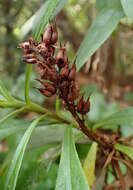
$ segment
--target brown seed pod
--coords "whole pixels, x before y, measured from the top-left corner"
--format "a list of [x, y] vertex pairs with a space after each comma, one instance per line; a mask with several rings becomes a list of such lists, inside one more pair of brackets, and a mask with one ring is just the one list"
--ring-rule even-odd
[[23, 43], [19, 44], [19, 48], [25, 49], [29, 49], [30, 47], [30, 43], [28, 42], [21, 42]]
[[75, 62], [72, 66], [72, 67], [69, 74], [69, 80], [73, 80], [72, 81], [76, 80], [76, 65]]
[[45, 44], [48, 45], [51, 43], [51, 39], [53, 31], [52, 30], [52, 25], [49, 24], [46, 30], [43, 34], [42, 39]]
[[56, 19], [54, 22], [54, 25], [52, 29], [53, 33], [52, 34], [51, 40], [51, 44], [55, 44], [57, 42], [58, 38], [58, 34], [56, 24]]
[[67, 78], [69, 73], [69, 69], [68, 65], [64, 65], [66, 66], [62, 68], [60, 73], [61, 79]]
[[38, 89], [43, 95], [47, 97], [51, 97], [53, 94], [51, 92], [44, 89], [38, 88]]
[[85, 115], [87, 113], [90, 111], [90, 98], [89, 96], [85, 104], [84, 105], [83, 111]]
[[77, 111], [80, 113], [82, 113], [84, 106], [84, 100], [83, 96], [82, 96], [77, 105]]
[[68, 59], [66, 49], [64, 46], [63, 48], [60, 42], [60, 47], [57, 54], [56, 58], [56, 62], [60, 70], [63, 66], [64, 68], [64, 65], [68, 64]]
[[55, 88], [54, 84], [47, 82], [43, 82], [42, 80], [38, 80], [37, 78], [37, 82], [38, 81], [46, 88], [44, 89], [52, 93], [53, 94], [57, 93], [56, 92], [56, 86]]
[[28, 58], [23, 58], [23, 62], [24, 61], [30, 64], [36, 64], [37, 60], [36, 58], [32, 58], [26, 59]]

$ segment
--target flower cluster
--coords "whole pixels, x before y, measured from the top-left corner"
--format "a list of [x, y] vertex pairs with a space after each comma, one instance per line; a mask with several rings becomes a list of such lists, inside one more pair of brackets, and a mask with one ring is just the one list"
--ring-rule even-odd
[[74, 116], [78, 113], [85, 115], [90, 109], [90, 102], [89, 97], [86, 102], [84, 101], [83, 97], [79, 98], [79, 91], [78, 86], [76, 82], [76, 66], [75, 61], [73, 64], [71, 68], [69, 68], [69, 62], [65, 44], [64, 46], [60, 43], [59, 47], [57, 44], [58, 38], [58, 34], [56, 26], [56, 22], [55, 20], [54, 24], [49, 24], [44, 33], [42, 34], [40, 43], [37, 43], [34, 39], [30, 38], [29, 41], [21, 43], [20, 46], [24, 51], [24, 58], [23, 56], [24, 61], [30, 64], [36, 64], [39, 72], [40, 73], [40, 77], [39, 81], [43, 87], [44, 88], [39, 88], [39, 90], [44, 96], [49, 97], [57, 93], [59, 97], [63, 102], [66, 107]]

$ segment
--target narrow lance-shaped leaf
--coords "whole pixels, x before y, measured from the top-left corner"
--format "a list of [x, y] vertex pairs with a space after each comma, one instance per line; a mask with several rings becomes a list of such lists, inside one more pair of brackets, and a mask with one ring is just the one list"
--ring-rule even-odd
[[7, 90], [2, 83], [0, 79], [0, 94], [3, 94], [1, 95], [7, 99], [7, 100], [12, 101], [13, 99], [14, 98], [10, 95], [9, 95]]
[[93, 144], [92, 144], [87, 156], [84, 162], [83, 169], [88, 182], [88, 184], [91, 188], [92, 187], [95, 179], [95, 165], [96, 159], [97, 147], [97, 143], [93, 142]]
[[123, 16], [124, 14], [122, 9], [121, 4], [119, 0], [113, 0], [113, 5], [111, 0], [109, 5], [109, 3], [108, 2], [108, 6], [103, 7], [96, 18], [96, 19], [92, 24], [87, 33], [82, 43], [81, 44], [79, 49], [77, 53], [77, 69], [79, 70], [85, 63], [88, 59], [88, 57], [92, 55], [103, 43], [111, 34], [113, 32], [117, 25], [119, 21]]
[[[27, 20], [24, 24], [21, 29], [21, 37], [24, 38], [32, 29], [35, 30], [37, 28], [40, 21], [45, 14], [48, 2], [47, 0], [46, 2], [44, 2], [34, 15]], [[67, 0], [61, 0], [59, 4], [56, 7], [55, 11], [53, 13], [52, 18], [62, 9], [65, 4]]]
[[126, 125], [133, 126], [133, 107], [129, 107], [131, 108], [124, 109], [117, 112], [107, 117], [96, 123], [93, 127], [93, 129], [95, 129], [101, 127], [109, 127], [109, 125]]
[[89, 188], [85, 177], [83, 171], [80, 161], [77, 154], [73, 138], [72, 134], [72, 130], [69, 126], [69, 128], [67, 128], [64, 135], [64, 139], [62, 147], [61, 160], [60, 159], [59, 169], [56, 186], [55, 190], [79, 190], [83, 189], [85, 190], [89, 190]]
[[133, 160], [133, 148], [128, 146], [127, 146], [117, 143], [118, 144], [114, 144], [116, 145], [114, 146], [116, 150], [117, 150], [125, 154], [132, 160]]
[[5, 188], [5, 190], [15, 190], [16, 185], [18, 176], [22, 162], [24, 155], [26, 147], [30, 138], [32, 132], [37, 124], [44, 116], [42, 116], [37, 119], [33, 121], [24, 134], [16, 150], [11, 163], [8, 171], [7, 177], [5, 181], [6, 181]]
[[0, 124], [8, 120], [9, 119], [13, 118], [19, 114], [20, 113], [24, 111], [26, 109], [23, 107], [21, 108], [16, 110], [10, 113], [1, 119], [0, 120]]
[[121, 3], [125, 13], [127, 17], [131, 18], [133, 22], [133, 1], [131, 0], [121, 0]]

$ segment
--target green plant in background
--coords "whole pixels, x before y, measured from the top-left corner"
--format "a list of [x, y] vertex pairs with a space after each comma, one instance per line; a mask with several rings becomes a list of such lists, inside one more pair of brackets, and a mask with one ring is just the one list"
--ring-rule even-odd
[[[71, 107], [64, 97], [60, 96], [59, 97], [64, 100], [66, 109], [70, 111], [72, 115], [66, 111], [60, 110], [59, 101], [57, 98], [56, 111], [52, 112], [45, 108], [33, 102], [30, 97], [30, 77], [32, 69], [32, 65], [27, 65], [25, 77], [25, 100], [21, 100], [11, 95], [0, 82], [0, 91], [1, 95], [0, 104], [0, 108], [9, 108], [13, 110], [0, 119], [0, 140], [7, 139], [9, 145], [10, 153], [5, 156], [5, 160], [0, 167], [0, 173], [1, 177], [0, 182], [0, 187], [5, 190], [26, 189], [48, 189], [65, 190], [70, 189], [74, 190], [83, 189], [103, 189], [105, 184], [111, 187], [111, 183], [107, 182], [112, 180], [112, 178], [119, 180], [119, 187], [123, 190], [132, 186], [132, 185], [127, 184], [126, 177], [132, 176], [133, 169], [132, 171], [133, 150], [131, 142], [133, 136], [123, 137], [119, 129], [123, 126], [127, 126], [132, 128], [133, 119], [132, 115], [133, 111], [132, 107], [118, 111], [107, 116], [103, 116], [101, 120], [98, 118], [96, 122], [92, 122], [90, 119], [91, 110], [87, 117], [88, 107], [86, 112], [82, 112], [86, 103], [82, 99]], [[132, 19], [133, 15], [132, 11], [133, 7], [131, 0], [111, 0], [98, 0], [97, 5], [99, 13], [89, 29], [76, 55], [76, 66], [78, 70], [84, 65], [87, 60], [103, 43], [111, 34], [115, 29], [121, 18], [127, 16]], [[64, 0], [48, 0], [45, 4], [45, 12], [41, 15], [41, 19], [40, 23], [34, 31], [33, 36], [36, 41], [40, 41], [40, 34], [44, 31], [47, 24], [63, 7], [66, 1]], [[29, 113], [30, 112], [35, 112], [37, 118], [30, 122], [17, 119], [13, 119], [21, 114]], [[24, 169], [30, 174], [30, 170], [31, 172], [33, 180], [27, 177], [29, 182], [29, 185], [25, 178], [23, 188], [23, 180], [25, 174]], [[75, 80], [75, 66], [73, 66], [69, 74], [74, 82]], [[76, 92], [72, 90], [72, 103], [78, 97], [74, 98], [73, 96]], [[80, 156], [84, 159], [83, 169], [79, 158]], [[60, 153], [61, 155], [58, 172], [57, 170], [58, 160]], [[102, 106], [106, 113], [106, 105], [102, 102]], [[93, 111], [93, 103], [91, 98], [91, 108]], [[74, 109], [78, 109], [79, 113], [75, 113]], [[29, 155], [29, 160], [32, 158], [32, 162], [27, 162]], [[75, 146], [75, 142], [77, 145], [78, 155]], [[80, 143], [82, 143], [82, 147], [78, 148]], [[95, 96], [93, 97], [95, 105]], [[45, 96], [46, 92], [42, 91]], [[85, 89], [85, 93], [87, 93], [87, 89]], [[63, 142], [61, 148], [60, 143]], [[34, 171], [32, 171], [33, 166]]]

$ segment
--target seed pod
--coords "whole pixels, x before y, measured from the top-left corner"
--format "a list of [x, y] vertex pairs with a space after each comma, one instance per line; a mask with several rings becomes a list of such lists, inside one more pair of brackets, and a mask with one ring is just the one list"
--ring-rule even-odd
[[24, 59], [29, 60], [27, 59], [35, 58], [36, 59], [37, 58], [35, 54], [36, 53], [32, 53], [30, 54], [26, 54], [24, 55]]
[[30, 59], [23, 58], [23, 62], [24, 61], [30, 64], [36, 64], [37, 60], [36, 58], [28, 58]]
[[41, 53], [42, 53], [42, 55], [46, 53], [48, 51], [48, 47], [46, 47], [45, 43], [40, 43], [37, 47], [38, 52]]
[[72, 67], [69, 74], [69, 80], [73, 80], [73, 82], [76, 78], [76, 65], [75, 62], [72, 66]]
[[48, 80], [50, 80], [50, 81], [55, 83], [56, 80], [57, 82], [58, 78], [58, 73], [55, 71], [48, 70], [47, 75]]
[[57, 42], [58, 38], [58, 34], [56, 26], [56, 21], [55, 19], [54, 25], [52, 29], [53, 31], [51, 39], [51, 44], [55, 44]]
[[29, 49], [30, 47], [30, 43], [28, 42], [24, 42], [20, 44], [19, 43], [19, 47], [25, 49]]
[[82, 113], [84, 106], [84, 100], [83, 96], [82, 96], [77, 105], [77, 111], [80, 113]]
[[50, 83], [46, 82], [41, 81], [43, 80], [37, 80], [46, 88], [44, 89], [52, 93], [53, 94], [55, 94], [56, 93], [56, 89], [54, 85]]
[[47, 97], [51, 97], [53, 94], [50, 92], [44, 89], [38, 88], [38, 89], [43, 95]]
[[83, 107], [84, 114], [88, 113], [90, 110], [90, 97], [88, 97], [88, 98], [85, 104], [84, 105], [84, 109]]
[[29, 44], [32, 46], [37, 46], [38, 44], [31, 36], [29, 39]]
[[52, 30], [52, 26], [50, 25], [49, 24], [46, 30], [43, 34], [43, 35], [42, 39], [45, 44], [48, 45], [50, 44], [53, 31]]
[[64, 65], [66, 65], [68, 63], [68, 59], [66, 51], [66, 49], [61, 47], [63, 46], [60, 44], [60, 47], [56, 57], [56, 62], [60, 70]]
[[69, 70], [68, 65], [64, 65], [66, 66], [62, 68], [60, 73], [61, 79], [67, 78], [69, 73]]

